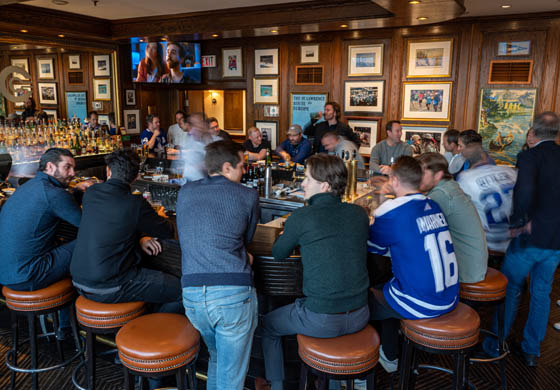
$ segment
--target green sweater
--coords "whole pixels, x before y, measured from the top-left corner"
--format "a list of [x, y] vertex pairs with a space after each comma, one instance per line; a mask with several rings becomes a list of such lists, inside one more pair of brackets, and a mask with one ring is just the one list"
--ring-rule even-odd
[[278, 260], [288, 257], [296, 246], [300, 247], [303, 266], [303, 292], [306, 297], [304, 306], [313, 312], [334, 314], [354, 310], [367, 304], [367, 291], [369, 283], [366, 261], [369, 220], [365, 210], [356, 205], [341, 202], [340, 198], [330, 193], [321, 193], [310, 197], [308, 206], [295, 210], [286, 221], [284, 232], [276, 241], [273, 248], [273, 256]]

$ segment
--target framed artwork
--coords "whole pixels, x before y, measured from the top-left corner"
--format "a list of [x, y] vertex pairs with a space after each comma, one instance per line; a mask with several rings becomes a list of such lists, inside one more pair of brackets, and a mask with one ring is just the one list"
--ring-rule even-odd
[[108, 55], [94, 55], [93, 62], [94, 60], [94, 76], [97, 77], [109, 76], [111, 75], [110, 70], [110, 56]]
[[514, 41], [510, 42], [498, 42], [498, 56], [526, 56], [530, 55], [531, 41]]
[[449, 121], [452, 86], [452, 82], [441, 82], [437, 83], [429, 82], [403, 82], [402, 107], [402, 120], [444, 121]]
[[125, 92], [125, 101], [126, 105], [132, 106], [136, 105], [136, 93], [134, 89], [126, 89]]
[[301, 45], [300, 48], [300, 63], [303, 64], [315, 64], [319, 63], [319, 44], [314, 44], [316, 45]]
[[100, 125], [109, 125], [109, 116], [105, 114], [99, 114], [98, 117], [98, 121]]
[[382, 75], [383, 71], [383, 56], [384, 44], [376, 44], [374, 45], [354, 45], [348, 47], [348, 76], [365, 76]]
[[279, 105], [265, 105], [263, 109], [264, 115], [264, 116], [269, 117], [278, 117], [279, 115], [280, 110]]
[[48, 109], [46, 110], [42, 110], [48, 115], [49, 119], [54, 119], [52, 120], [57, 121], [58, 117], [57, 116], [57, 110], [52, 110]]
[[417, 41], [408, 40], [408, 47], [407, 77], [411, 78], [416, 77], [451, 77], [451, 71], [453, 39], [437, 39], [439, 40]]
[[500, 88], [482, 88], [480, 95], [478, 130], [483, 139], [483, 145], [493, 159], [499, 164], [515, 165], [518, 153], [525, 142], [527, 130], [533, 125], [537, 88], [516, 88], [512, 89]]
[[41, 59], [37, 59], [37, 63], [38, 77], [40, 79], [53, 79], [55, 78], [54, 73], [54, 62], [53, 58], [45, 58]]
[[136, 134], [140, 133], [140, 110], [124, 110], [124, 121], [127, 134]]
[[28, 59], [26, 58], [12, 58], [10, 61], [12, 66], [16, 66], [21, 68], [25, 70], [25, 71], [29, 73]]
[[402, 141], [408, 143], [413, 149], [413, 154], [418, 155], [430, 152], [438, 152], [444, 155], [445, 151], [442, 141], [443, 133], [447, 130], [447, 126], [425, 126], [403, 125], [402, 128]]
[[103, 102], [99, 101], [92, 101], [92, 109], [98, 111], [102, 111], [103, 109]]
[[345, 81], [345, 97], [344, 112], [383, 112], [384, 81]]
[[255, 49], [255, 75], [276, 75], [280, 72], [278, 70], [279, 64], [279, 49]]
[[325, 104], [328, 100], [328, 93], [290, 93], [290, 125], [295, 124], [300, 125], [303, 129], [311, 123], [311, 119], [318, 116], [319, 113], [323, 112]]
[[[19, 87], [14, 91], [17, 97], [21, 97], [27, 93], [29, 93], [29, 97], [32, 97], [32, 86], [30, 85], [19, 85]], [[28, 99], [25, 99], [22, 101], [14, 102], [14, 106], [17, 108], [23, 108], [25, 103], [26, 102], [24, 101]]]
[[74, 55], [69, 55], [68, 58], [69, 69], [73, 70], [77, 70], [81, 69], [80, 59], [80, 55], [78, 54]]
[[261, 132], [263, 140], [266, 140], [270, 142], [272, 151], [276, 149], [278, 141], [278, 121], [255, 121], [254, 126], [258, 128]]
[[52, 104], [57, 105], [57, 88], [56, 83], [38, 83], [39, 95], [39, 104]]
[[111, 100], [111, 79], [93, 79], [94, 95], [94, 100], [104, 100], [106, 101]]
[[6, 117], [6, 101], [2, 95], [0, 93], [0, 115]]
[[375, 146], [377, 140], [378, 130], [380, 126], [381, 122], [381, 118], [357, 117], [347, 117], [348, 123], [352, 130], [359, 135], [360, 141], [359, 153], [369, 156], [373, 147]]
[[87, 96], [85, 91], [80, 92], [65, 92], [66, 100], [67, 112], [67, 116], [69, 119], [73, 118], [77, 118], [83, 121], [87, 116]]
[[243, 68], [242, 47], [236, 48], [228, 48], [222, 49], [222, 78], [239, 78], [243, 77]]
[[260, 103], [269, 104], [279, 104], [279, 95], [278, 91], [279, 85], [279, 79], [277, 78], [257, 79], [255, 78], [253, 79], [254, 83], [254, 103], [256, 104]]

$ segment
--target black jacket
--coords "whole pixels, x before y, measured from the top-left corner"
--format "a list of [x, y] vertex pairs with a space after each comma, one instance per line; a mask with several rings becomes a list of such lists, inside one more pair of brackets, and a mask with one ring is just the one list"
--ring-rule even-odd
[[119, 286], [134, 270], [140, 259], [139, 239], [143, 233], [150, 236], [161, 238], [173, 238], [174, 234], [173, 226], [165, 219], [157, 215], [148, 202], [140, 195], [133, 195], [129, 184], [117, 179], [109, 179], [107, 182], [93, 185], [84, 193], [82, 217], [70, 268], [72, 280], [86, 287], [98, 288]]
[[334, 125], [329, 126], [328, 122], [324, 121], [317, 123], [313, 120], [304, 130], [304, 134], [309, 137], [314, 137], [313, 142], [313, 153], [321, 153], [326, 152], [321, 143], [322, 136], [328, 132], [336, 132], [338, 135], [343, 136], [354, 143], [359, 149], [360, 143], [359, 137], [346, 123], [338, 122]]
[[531, 244], [538, 247], [548, 249], [560, 249], [560, 146], [551, 140], [541, 142], [535, 147], [522, 152], [518, 155], [517, 166], [519, 170], [513, 196], [513, 213], [509, 223], [514, 227], [519, 227], [531, 220], [532, 232], [528, 240]]

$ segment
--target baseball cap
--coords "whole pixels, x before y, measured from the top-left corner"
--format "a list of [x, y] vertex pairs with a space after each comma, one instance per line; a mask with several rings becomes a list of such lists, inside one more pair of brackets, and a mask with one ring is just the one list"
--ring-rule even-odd
[[300, 125], [294, 124], [292, 124], [287, 131], [288, 134], [292, 133], [293, 134], [298, 134], [302, 133], [302, 129]]

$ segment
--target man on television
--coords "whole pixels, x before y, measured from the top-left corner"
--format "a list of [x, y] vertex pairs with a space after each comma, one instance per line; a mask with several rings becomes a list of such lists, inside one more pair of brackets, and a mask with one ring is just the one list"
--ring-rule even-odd
[[168, 42], [166, 50], [166, 62], [169, 69], [169, 73], [164, 74], [161, 79], [161, 83], [184, 83], [188, 81], [185, 75], [181, 69], [181, 65], [185, 56], [185, 52], [183, 47], [180, 43], [172, 42]]

